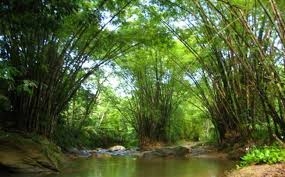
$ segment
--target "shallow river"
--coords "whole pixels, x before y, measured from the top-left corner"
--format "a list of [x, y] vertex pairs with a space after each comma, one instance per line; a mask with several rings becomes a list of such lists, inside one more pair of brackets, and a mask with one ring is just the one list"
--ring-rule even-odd
[[[234, 164], [230, 161], [211, 159], [202, 158], [180, 159], [157, 159], [147, 160], [139, 159], [128, 157], [122, 158], [93, 159], [81, 159], [74, 161], [67, 166], [60, 174], [54, 174], [43, 177], [222, 177], [225, 171], [231, 168]], [[34, 177], [31, 175], [17, 175], [17, 177]]]

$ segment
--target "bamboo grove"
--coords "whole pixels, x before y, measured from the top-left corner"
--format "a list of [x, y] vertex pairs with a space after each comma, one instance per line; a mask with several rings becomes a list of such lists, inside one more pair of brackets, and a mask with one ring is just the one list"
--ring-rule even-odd
[[[116, 17], [123, 14], [125, 9], [130, 5], [130, 1], [125, 1], [120, 4], [115, 4], [105, 1], [100, 1], [96, 2], [90, 1], [84, 3], [77, 1], [16, 1], [1, 1], [1, 65], [3, 68], [2, 81], [6, 82], [2, 93], [10, 102], [12, 110], [2, 111], [12, 113], [12, 115], [3, 115], [0, 117], [7, 117], [12, 124], [17, 124], [18, 129], [29, 132], [35, 132], [50, 137], [53, 133], [60, 115], [81, 86], [88, 77], [98, 71], [99, 66], [116, 57], [118, 53], [122, 53], [133, 45], [126, 44], [123, 40], [116, 41], [116, 35], [105, 28]], [[107, 11], [111, 14], [109, 18], [103, 17], [102, 13]], [[92, 62], [88, 67], [84, 67], [85, 62]]]
[[268, 1], [214, 1], [207, 0], [203, 1], [196, 1], [179, 4], [179, 6], [188, 18], [187, 24], [188, 26], [187, 30], [181, 32], [176, 30], [168, 23], [168, 27], [179, 39], [197, 59], [202, 69], [199, 73], [200, 78], [195, 77], [195, 73], [187, 72], [195, 82], [198, 89], [198, 96], [203, 103], [218, 133], [221, 142], [233, 143], [239, 141], [256, 140], [261, 138], [271, 141], [275, 138], [279, 139], [284, 139], [285, 131], [285, 98], [284, 78], [285, 74], [284, 45], [284, 15], [280, 10], [282, 7], [282, 3], [277, 4], [277, 1], [272, 0]]
[[128, 64], [124, 66], [127, 72], [124, 76], [129, 77], [130, 86], [132, 84], [132, 95], [128, 102], [128, 105], [125, 114], [138, 136], [139, 144], [141, 148], [147, 148], [158, 143], [170, 142], [170, 132], [174, 122], [178, 120], [174, 115], [178, 106], [181, 104], [182, 98], [185, 94], [185, 91], [179, 82], [182, 72], [177, 67], [173, 67], [173, 64], [169, 64], [168, 58], [171, 57], [169, 54], [170, 47], [166, 49], [155, 47], [148, 49], [143, 47], [129, 54]]

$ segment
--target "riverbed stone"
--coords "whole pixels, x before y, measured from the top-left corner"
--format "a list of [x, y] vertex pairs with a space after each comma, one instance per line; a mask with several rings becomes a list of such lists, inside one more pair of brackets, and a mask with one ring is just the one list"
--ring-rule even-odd
[[79, 157], [85, 157], [86, 158], [92, 156], [92, 152], [89, 150], [79, 150], [76, 148], [70, 148], [66, 151], [69, 153]]

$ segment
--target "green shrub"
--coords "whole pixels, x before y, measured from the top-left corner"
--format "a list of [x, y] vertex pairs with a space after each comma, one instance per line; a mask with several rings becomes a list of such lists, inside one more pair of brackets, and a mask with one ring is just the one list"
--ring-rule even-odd
[[258, 148], [254, 148], [249, 151], [246, 155], [241, 158], [242, 159], [239, 166], [245, 166], [255, 164], [273, 164], [281, 162], [285, 162], [285, 149], [277, 146], [266, 146], [264, 147]]
[[126, 147], [132, 147], [137, 146], [138, 142], [134, 130], [128, 127], [127, 126], [125, 130], [121, 130], [112, 128], [107, 129], [102, 127], [103, 128], [98, 128], [95, 135], [92, 138], [92, 142], [93, 142], [92, 146], [95, 147], [100, 147], [107, 148], [111, 146], [118, 145], [122, 145]]
[[267, 124], [265, 123], [257, 123], [259, 124], [255, 124], [254, 128], [254, 132], [253, 130], [252, 135], [253, 139], [259, 142], [264, 143], [262, 142], [267, 142], [270, 138], [270, 133], [268, 131]]

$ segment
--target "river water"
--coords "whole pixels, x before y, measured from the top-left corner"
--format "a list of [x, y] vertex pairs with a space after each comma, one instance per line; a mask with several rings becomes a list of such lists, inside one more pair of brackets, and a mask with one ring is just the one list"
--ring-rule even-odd
[[[228, 170], [234, 166], [234, 163], [226, 160], [211, 159], [203, 158], [174, 159], [151, 159], [151, 160], [128, 157], [116, 158], [94, 159], [78, 159], [70, 163], [65, 167], [61, 173], [57, 174], [46, 175], [43, 177], [223, 177], [226, 170]], [[27, 175], [22, 175], [24, 174], [15, 176], [16, 177], [37, 177], [31, 174]]]
[[63, 171], [65, 172], [58, 175], [51, 175], [47, 177], [222, 177], [225, 171], [232, 167], [234, 163], [227, 161], [223, 160], [211, 159], [200, 158], [184, 159], [153, 159], [149, 160], [145, 159], [131, 158], [132, 157], [126, 158], [118, 158], [96, 159], [82, 159], [75, 161], [68, 167]]

